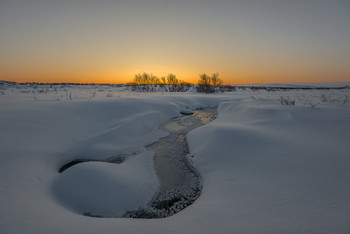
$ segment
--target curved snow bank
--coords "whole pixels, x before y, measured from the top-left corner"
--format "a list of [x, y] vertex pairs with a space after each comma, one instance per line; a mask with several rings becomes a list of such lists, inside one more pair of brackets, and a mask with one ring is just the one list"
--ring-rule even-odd
[[156, 177], [153, 168], [153, 155], [149, 152], [145, 152], [129, 158], [121, 164], [115, 164], [103, 162], [87, 162], [78, 164], [68, 169], [58, 176], [53, 185], [53, 190], [59, 202], [69, 209], [77, 213], [90, 216], [115, 217], [119, 217], [125, 212], [136, 209], [140, 207], [144, 207], [151, 199], [155, 193], [157, 188]]
[[[234, 101], [222, 103], [219, 108], [219, 117], [208, 125], [190, 132], [187, 137], [194, 164], [201, 174], [204, 182], [202, 195], [198, 201], [195, 213], [203, 211], [208, 214], [215, 213], [215, 218], [228, 228], [238, 233], [347, 233], [350, 229], [350, 225], [348, 221], [350, 217], [350, 175], [349, 170], [350, 166], [349, 147], [348, 140], [350, 136], [350, 116], [349, 107], [325, 106], [316, 109], [296, 106], [288, 107], [274, 104], [271, 100], [262, 100], [246, 103]], [[208, 221], [214, 226], [214, 221]]]

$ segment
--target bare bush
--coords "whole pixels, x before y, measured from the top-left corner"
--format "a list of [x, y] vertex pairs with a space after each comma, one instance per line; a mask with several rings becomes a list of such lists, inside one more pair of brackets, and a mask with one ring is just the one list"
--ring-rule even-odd
[[292, 104], [294, 107], [295, 103], [295, 99], [293, 99], [289, 97], [285, 97], [281, 96], [279, 100], [282, 105], [287, 105], [291, 106]]
[[227, 85], [222, 85], [218, 86], [218, 92], [232, 92], [236, 90], [237, 88], [235, 86]]
[[35, 101], [39, 100], [38, 99], [34, 90], [32, 92], [33, 96], [33, 100]]
[[327, 96], [323, 94], [321, 96], [321, 102], [323, 103], [328, 102], [329, 98], [325, 97]]
[[167, 75], [166, 80], [166, 86], [163, 86], [168, 88], [168, 91], [173, 92], [184, 92], [188, 90], [190, 86], [189, 84], [177, 78], [175, 74], [171, 73]]
[[346, 94], [343, 102], [341, 105], [344, 105], [348, 103], [349, 101], [349, 96], [347, 95]]
[[221, 85], [223, 84], [223, 80], [219, 78], [219, 73], [214, 73], [213, 75], [212, 73], [211, 79], [211, 83], [214, 87], [217, 86]]
[[161, 84], [160, 79], [152, 74], [149, 74], [144, 72], [141, 74], [135, 74], [134, 81], [135, 84], [143, 85], [146, 84]]
[[92, 100], [90, 99], [95, 98], [96, 94], [96, 91], [95, 91], [91, 92], [91, 93], [89, 97], [89, 100]]
[[206, 75], [208, 74], [202, 73], [204, 74], [200, 74], [200, 80], [199, 78], [197, 89], [196, 87], [197, 92], [212, 93], [220, 91], [220, 86], [222, 85], [223, 81], [223, 80], [219, 78], [219, 74], [217, 73], [212, 74], [212, 76]]
[[66, 91], [66, 100], [72, 100], [72, 92], [71, 91], [67, 92], [69, 91]]
[[192, 85], [188, 83], [181, 80], [177, 78], [175, 74], [171, 73], [170, 73], [165, 77], [161, 77], [161, 79], [151, 74], [145, 73], [140, 74], [136, 74], [133, 82], [132, 82], [127, 85], [131, 86], [132, 91], [143, 92], [158, 92], [156, 91], [165, 92], [185, 92], [189, 90], [191, 86]]

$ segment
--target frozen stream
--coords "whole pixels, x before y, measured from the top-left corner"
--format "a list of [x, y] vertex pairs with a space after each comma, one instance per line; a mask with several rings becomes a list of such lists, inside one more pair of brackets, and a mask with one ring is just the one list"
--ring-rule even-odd
[[196, 128], [208, 123], [214, 119], [216, 112], [210, 108], [205, 110], [194, 111], [193, 115], [184, 115], [178, 118], [173, 119], [161, 126], [160, 129], [169, 132], [168, 136], [159, 140], [159, 141], [147, 147], [147, 149], [155, 153], [154, 162], [155, 160], [155, 169], [160, 182], [160, 193], [163, 194], [178, 188], [186, 188], [186, 185], [199, 179], [198, 176], [189, 164], [187, 158], [186, 158], [189, 153], [187, 143], [185, 137], [186, 134]]
[[175, 118], [160, 126], [160, 129], [169, 133], [169, 135], [161, 139], [155, 143], [147, 146], [147, 149], [154, 152], [154, 158], [155, 170], [160, 183], [159, 191], [147, 209], [140, 209], [136, 211], [129, 212], [123, 217], [146, 218], [158, 218], [170, 216], [180, 211], [195, 201], [199, 197], [201, 190], [201, 181], [200, 176], [197, 172], [191, 165], [188, 159], [189, 152], [185, 136], [191, 131], [212, 121], [217, 116], [216, 108], [205, 108], [207, 109], [198, 110], [191, 112], [185, 112], [182, 116]]
[[[159, 186], [158, 190], [151, 200], [145, 205], [135, 210], [130, 210], [124, 213], [117, 215], [113, 215], [113, 211], [105, 211], [103, 207], [97, 206], [90, 203], [97, 200], [89, 195], [81, 194], [78, 188], [71, 188], [68, 181], [75, 180], [80, 180], [81, 174], [88, 167], [95, 174], [94, 170], [102, 170], [97, 166], [102, 162], [118, 164], [123, 164], [124, 160], [133, 155], [121, 155], [103, 160], [85, 159], [76, 159], [67, 163], [59, 168], [59, 172], [62, 173], [71, 168], [68, 174], [64, 173], [69, 179], [58, 180], [54, 187], [59, 200], [69, 201], [67, 206], [72, 208], [75, 212], [94, 217], [114, 217], [137, 218], [162, 218], [170, 216], [182, 210], [191, 204], [200, 196], [202, 185], [200, 176], [192, 166], [189, 157], [190, 157], [186, 139], [186, 134], [193, 130], [210, 122], [217, 116], [216, 108], [207, 108], [193, 111], [187, 110], [183, 111], [181, 116], [170, 120], [164, 124], [160, 126], [160, 129], [169, 133], [169, 135], [146, 147], [148, 151], [154, 152], [154, 168], [159, 181]], [[71, 202], [72, 189], [78, 191], [79, 198], [78, 201], [79, 205]], [[96, 177], [90, 177], [90, 171], [86, 176], [93, 180], [99, 179]], [[108, 191], [106, 196], [113, 196]], [[104, 187], [103, 190], [108, 190], [110, 187]], [[106, 183], [100, 177], [101, 183]], [[112, 186], [114, 181], [110, 181], [111, 185], [105, 186]], [[102, 176], [106, 172], [100, 171]], [[75, 178], [76, 174], [80, 178]], [[86, 199], [91, 202], [85, 202]], [[74, 183], [80, 184], [78, 181]], [[115, 179], [120, 181], [120, 178]], [[89, 207], [92, 207], [91, 211]]]

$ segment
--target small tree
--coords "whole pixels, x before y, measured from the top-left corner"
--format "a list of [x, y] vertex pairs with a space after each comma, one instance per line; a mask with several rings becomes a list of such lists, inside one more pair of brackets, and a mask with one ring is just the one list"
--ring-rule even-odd
[[200, 74], [200, 78], [198, 82], [197, 91], [197, 92], [201, 92], [210, 93], [217, 92], [220, 85], [222, 85], [223, 81], [223, 80], [219, 78], [219, 74], [217, 73], [212, 74], [212, 76], [206, 75], [208, 74], [202, 73], [204, 74]]
[[167, 84], [169, 88], [169, 91], [172, 92], [176, 92], [181, 82], [176, 76], [175, 74], [171, 73], [169, 73], [166, 78], [167, 80]]
[[212, 74], [211, 78], [211, 82], [213, 86], [219, 86], [223, 84], [223, 80], [219, 78], [219, 73], [216, 73]]
[[167, 84], [170, 85], [177, 85], [181, 82], [180, 81], [176, 76], [175, 74], [171, 73], [167, 75]]
[[163, 77], [161, 77], [162, 83], [163, 84], [165, 85], [166, 83], [166, 79], [163, 75]]
[[197, 91], [198, 92], [202, 92], [209, 93], [211, 91], [210, 88], [211, 80], [209, 75], [208, 77], [208, 75], [204, 73], [205, 74], [200, 74], [200, 78], [198, 82]]

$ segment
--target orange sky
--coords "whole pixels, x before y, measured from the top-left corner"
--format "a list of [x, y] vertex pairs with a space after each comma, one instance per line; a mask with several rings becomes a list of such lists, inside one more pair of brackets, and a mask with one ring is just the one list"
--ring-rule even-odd
[[230, 1], [226, 0], [210, 1], [162, 1], [158, 0], [108, 1], [102, 0], [94, 3], [82, 1], [43, 1], [42, 2], [21, 1], [0, 2], [0, 29], [2, 33], [0, 44], [0, 80], [24, 82], [70, 82], [93, 83], [123, 83], [131, 81], [136, 73], [148, 72], [160, 77], [173, 72], [179, 79], [196, 83], [201, 72], [209, 74], [218, 72], [226, 84], [311, 82], [350, 81], [350, 69], [348, 63], [350, 59], [350, 3], [346, 1], [292, 1], [282, 4], [272, 1]]

